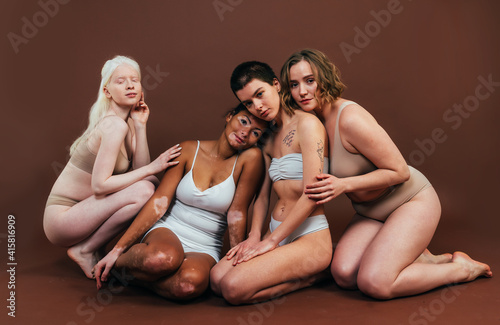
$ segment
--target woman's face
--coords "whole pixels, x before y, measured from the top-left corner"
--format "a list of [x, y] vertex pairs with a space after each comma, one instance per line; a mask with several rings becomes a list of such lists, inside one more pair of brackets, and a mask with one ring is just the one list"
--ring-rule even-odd
[[317, 91], [318, 86], [314, 75], [310, 65], [307, 61], [303, 60], [290, 67], [289, 73], [290, 79], [289, 85], [292, 97], [302, 110], [307, 111], [311, 111], [320, 106], [318, 102]]
[[239, 151], [247, 149], [255, 145], [263, 133], [266, 127], [266, 122], [254, 116], [247, 111], [243, 110], [236, 114], [227, 116], [226, 121], [227, 123], [225, 129], [226, 136], [231, 147]]
[[242, 89], [236, 92], [238, 99], [243, 103], [250, 113], [266, 121], [272, 121], [277, 115], [280, 108], [280, 103], [279, 90], [280, 84], [276, 78], [273, 85], [271, 85], [258, 79], [253, 79]]
[[142, 87], [140, 81], [139, 73], [132, 67], [126, 64], [122, 64], [116, 68], [104, 90], [106, 97], [112, 100], [121, 106], [132, 106], [137, 104], [141, 97], [142, 93]]

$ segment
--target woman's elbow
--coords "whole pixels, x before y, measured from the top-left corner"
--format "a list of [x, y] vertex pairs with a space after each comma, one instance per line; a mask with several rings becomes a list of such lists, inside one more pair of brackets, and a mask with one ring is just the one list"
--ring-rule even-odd
[[95, 184], [93, 183], [91, 187], [92, 189], [93, 195], [96, 197], [101, 197], [106, 195], [109, 194], [106, 190], [104, 185], [102, 184]]

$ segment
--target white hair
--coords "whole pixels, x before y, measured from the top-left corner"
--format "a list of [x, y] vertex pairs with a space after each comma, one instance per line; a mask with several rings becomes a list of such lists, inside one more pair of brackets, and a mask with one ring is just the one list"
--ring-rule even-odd
[[117, 56], [112, 59], [107, 61], [104, 65], [101, 71], [101, 81], [96, 102], [91, 107], [89, 115], [89, 124], [87, 128], [81, 136], [75, 140], [70, 149], [70, 155], [72, 155], [78, 144], [86, 139], [97, 124], [107, 113], [112, 99], [107, 98], [103, 90], [108, 84], [113, 73], [118, 66], [125, 64], [129, 65], [137, 71], [140, 79], [140, 67], [136, 61], [126, 56]]

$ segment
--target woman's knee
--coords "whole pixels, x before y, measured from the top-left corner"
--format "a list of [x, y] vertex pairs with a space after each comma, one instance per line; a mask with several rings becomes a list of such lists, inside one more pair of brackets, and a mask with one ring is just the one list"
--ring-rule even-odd
[[184, 258], [183, 252], [179, 252], [176, 248], [172, 247], [163, 247], [159, 248], [152, 245], [150, 245], [147, 249], [144, 255], [141, 268], [143, 272], [147, 273], [151, 275], [160, 277], [171, 274], [177, 270], [180, 266]]
[[338, 286], [345, 289], [355, 289], [357, 285], [357, 268], [356, 268], [349, 264], [340, 262], [334, 258], [331, 265], [331, 273], [334, 279]]
[[170, 288], [171, 292], [168, 292], [170, 296], [177, 300], [183, 301], [193, 299], [201, 295], [205, 292], [208, 287], [209, 281], [209, 274], [201, 269], [190, 268], [185, 270], [181, 270], [179, 274], [177, 275], [173, 285]]
[[147, 180], [142, 180], [134, 184], [134, 193], [133, 198], [136, 202], [136, 203], [142, 207], [151, 197], [154, 193], [155, 191], [155, 187], [153, 183]]
[[233, 305], [239, 305], [248, 302], [249, 295], [245, 291], [244, 286], [242, 282], [238, 276], [233, 276], [229, 274], [224, 276], [220, 282], [219, 285], [220, 290], [223, 297], [227, 302]]
[[385, 300], [393, 298], [393, 295], [391, 291], [391, 285], [392, 283], [385, 278], [380, 271], [372, 270], [365, 270], [361, 269], [358, 275], [357, 280], [358, 287], [360, 291], [369, 296], [376, 299]]
[[223, 276], [224, 278], [225, 273], [222, 267], [220, 267], [220, 264], [217, 264], [211, 269], [210, 274], [210, 285], [211, 289], [215, 294], [220, 295], [221, 295], [220, 283], [221, 283]]

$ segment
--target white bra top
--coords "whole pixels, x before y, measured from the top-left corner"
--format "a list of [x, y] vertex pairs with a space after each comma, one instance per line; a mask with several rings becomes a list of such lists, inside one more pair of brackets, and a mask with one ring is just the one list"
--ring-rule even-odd
[[232, 202], [236, 188], [233, 176], [234, 170], [238, 157], [236, 157], [231, 174], [222, 182], [203, 191], [199, 190], [195, 185], [192, 172], [194, 167], [200, 143], [199, 140], [192, 166], [190, 170], [181, 180], [178, 185], [176, 192], [176, 199], [187, 205], [218, 213], [225, 214], [230, 206]]

